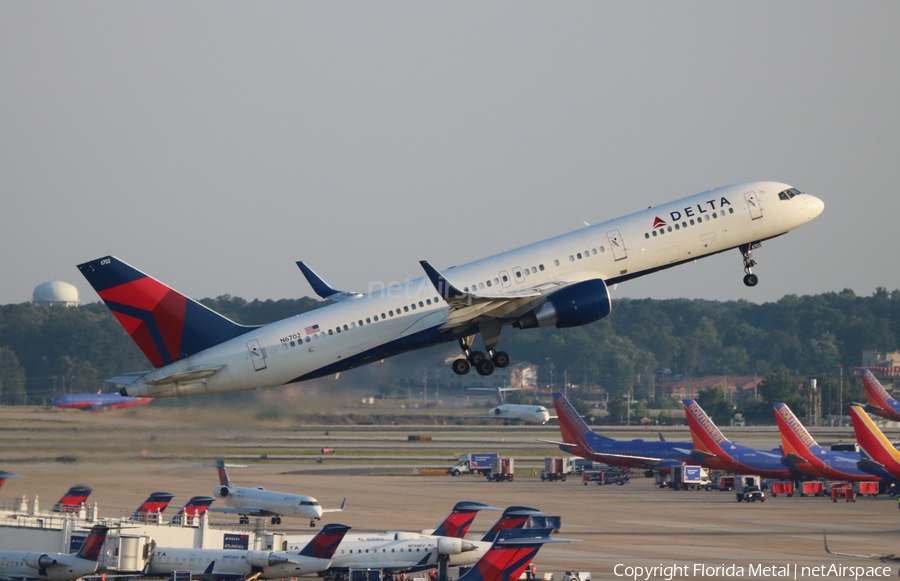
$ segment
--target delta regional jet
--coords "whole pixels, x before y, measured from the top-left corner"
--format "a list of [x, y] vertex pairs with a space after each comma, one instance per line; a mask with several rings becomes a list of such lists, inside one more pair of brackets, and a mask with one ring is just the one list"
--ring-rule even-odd
[[[610, 314], [609, 286], [735, 248], [742, 255], [746, 286], [757, 285], [753, 252], [761, 242], [784, 234], [816, 218], [824, 209], [823, 201], [786, 184], [762, 181], [721, 187], [442, 271], [421, 260], [426, 276], [363, 294], [333, 289], [301, 261], [298, 265], [316, 293], [334, 304], [263, 326], [240, 326], [110, 255], [79, 265], [79, 269], [156, 369], [113, 378], [125, 396], [163, 397], [225, 392], [281, 385], [334, 374], [405, 352], [458, 340], [463, 356], [452, 363], [453, 372], [464, 376], [473, 366], [480, 375], [490, 375], [495, 368], [510, 365], [510, 354], [497, 349], [502, 328], [571, 327], [589, 324]], [[475, 335], [480, 335], [486, 351], [473, 350]]]

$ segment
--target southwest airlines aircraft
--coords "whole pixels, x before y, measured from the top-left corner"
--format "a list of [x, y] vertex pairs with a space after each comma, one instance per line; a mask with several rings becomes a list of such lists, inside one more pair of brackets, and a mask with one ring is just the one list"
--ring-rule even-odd
[[[752, 252], [765, 240], [779, 236], [816, 218], [823, 211], [823, 202], [784, 183], [752, 182], [718, 188], [439, 272], [426, 261], [420, 262], [427, 276], [364, 294], [334, 290], [303, 263], [297, 263], [315, 291], [335, 304], [260, 327], [238, 325], [110, 255], [79, 265], [79, 269], [156, 369], [115, 378], [125, 396], [165, 397], [233, 391], [279, 385], [334, 374], [398, 354], [446, 342], [458, 341], [464, 356], [452, 362], [454, 372], [463, 375], [473, 367], [483, 376], [509, 364], [511, 356], [497, 349], [502, 328], [573, 327], [588, 324], [607, 316], [612, 308], [608, 286], [737, 247], [743, 258], [746, 285], [757, 285]], [[472, 350], [474, 338], [480, 334], [487, 353]]]
[[867, 412], [895, 421], [900, 420], [900, 401], [891, 397], [873, 374], [867, 368], [860, 371], [867, 402], [864, 407]]

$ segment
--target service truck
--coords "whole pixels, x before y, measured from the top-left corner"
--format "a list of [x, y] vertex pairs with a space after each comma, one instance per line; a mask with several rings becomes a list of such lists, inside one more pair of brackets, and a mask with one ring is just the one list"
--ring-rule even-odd
[[498, 453], [467, 453], [459, 456], [456, 464], [448, 468], [448, 473], [453, 476], [457, 476], [464, 474], [476, 473], [486, 476], [490, 474], [493, 459], [498, 458]]
[[743, 501], [752, 502], [758, 501], [765, 502], [765, 494], [762, 490], [761, 476], [756, 475], [741, 475], [735, 478], [735, 488], [736, 500], [739, 502]]

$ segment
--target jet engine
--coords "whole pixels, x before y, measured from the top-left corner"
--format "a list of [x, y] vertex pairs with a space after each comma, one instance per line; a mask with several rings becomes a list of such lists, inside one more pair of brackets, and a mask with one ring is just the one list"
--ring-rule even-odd
[[611, 310], [611, 300], [606, 283], [601, 279], [592, 279], [568, 286], [550, 295], [546, 302], [521, 316], [512, 325], [521, 329], [554, 326], [561, 328], [580, 326], [594, 322], [610, 314]]
[[228, 497], [231, 493], [229, 486], [221, 485], [214, 488], [213, 492], [215, 497], [221, 499]]
[[38, 554], [31, 554], [24, 557], [24, 562], [31, 568], [40, 570], [57, 564], [57, 560], [45, 554]]
[[286, 554], [281, 554], [269, 551], [247, 551], [246, 562], [253, 567], [267, 567], [287, 563], [290, 561]]
[[439, 537], [437, 540], [437, 551], [439, 555], [456, 555], [465, 552], [475, 550], [477, 547], [472, 543], [463, 539], [452, 537]]

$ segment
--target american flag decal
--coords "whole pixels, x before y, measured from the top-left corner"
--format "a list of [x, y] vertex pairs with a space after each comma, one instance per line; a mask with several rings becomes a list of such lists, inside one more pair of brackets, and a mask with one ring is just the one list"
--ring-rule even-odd
[[316, 333], [319, 332], [319, 326], [320, 325], [316, 324], [311, 326], [306, 327], [304, 331], [307, 335], [311, 335]]

